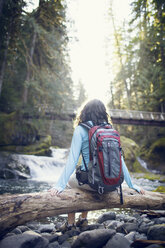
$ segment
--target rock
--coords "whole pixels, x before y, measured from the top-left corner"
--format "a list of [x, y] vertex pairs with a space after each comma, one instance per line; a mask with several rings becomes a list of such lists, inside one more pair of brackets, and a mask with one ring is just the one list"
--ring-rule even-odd
[[[119, 137], [121, 138], [121, 142], [123, 151], [124, 151], [125, 157], [126, 158], [125, 161], [128, 167], [128, 168], [130, 171], [139, 172], [143, 171], [143, 167], [140, 165], [136, 159], [138, 151], [139, 151], [139, 146], [134, 142], [136, 141], [131, 140], [131, 139], [124, 136]], [[135, 161], [137, 161], [138, 165], [139, 166], [133, 166]], [[137, 169], [138, 167], [138, 171]]]
[[29, 230], [31, 229], [26, 226], [18, 226], [18, 227], [21, 231], [22, 233], [26, 231], [31, 231]]
[[120, 214], [116, 215], [116, 220], [120, 221], [124, 221], [125, 217], [125, 215], [123, 214]]
[[69, 237], [77, 236], [81, 233], [80, 232], [79, 230], [70, 230], [65, 233], [65, 234], [69, 235]]
[[125, 238], [131, 243], [135, 240], [135, 236], [136, 232], [134, 231], [132, 232], [128, 233], [130, 234], [125, 235]]
[[154, 225], [154, 222], [151, 222], [147, 224], [143, 223], [139, 226], [138, 230], [140, 233], [144, 233], [147, 234], [149, 228]]
[[107, 212], [105, 213], [100, 216], [99, 217], [97, 221], [100, 225], [101, 224], [105, 221], [110, 220], [115, 220], [116, 218], [116, 214], [113, 212]]
[[93, 224], [82, 227], [80, 227], [80, 231], [83, 232], [89, 230], [101, 229], [105, 229], [105, 228], [103, 224], [99, 224], [95, 223], [97, 224]]
[[154, 224], [165, 224], [165, 217], [159, 217], [161, 218], [157, 218], [154, 220]]
[[147, 238], [150, 240], [158, 240], [165, 241], [165, 224], [161, 224], [159, 225], [155, 225], [150, 227], [147, 234]]
[[152, 192], [156, 192], [165, 193], [165, 186], [159, 186]]
[[151, 169], [163, 172], [161, 173], [164, 174], [165, 174], [165, 165], [164, 167], [165, 161], [165, 155], [164, 157], [165, 151], [165, 137], [164, 137], [155, 141], [149, 148], [150, 149], [146, 149], [147, 151], [148, 152], [144, 152], [143, 156], [146, 161], [147, 161], [150, 166], [150, 170]]
[[55, 231], [55, 227], [54, 224], [44, 224], [40, 225], [40, 226], [38, 230], [40, 233], [47, 232], [48, 233], [52, 233], [50, 232]]
[[124, 221], [125, 222], [133, 223], [137, 223], [137, 219], [134, 217], [129, 216], [125, 216]]
[[48, 245], [46, 248], [61, 248], [61, 247], [57, 241], [55, 242], [54, 242]]
[[58, 237], [58, 243], [61, 244], [66, 241], [69, 237], [70, 236], [66, 233]]
[[116, 231], [122, 233], [128, 234], [128, 233], [133, 231], [137, 231], [138, 227], [139, 226], [135, 223], [125, 223], [121, 225], [122, 226], [117, 227]]
[[46, 248], [48, 244], [49, 243], [47, 239], [45, 239], [38, 234], [32, 231], [27, 231], [22, 234], [20, 234], [12, 236], [7, 237], [3, 239], [0, 243], [0, 248], [20, 248], [29, 247], [42, 248]]
[[89, 226], [89, 230], [100, 229], [105, 229], [104, 225], [102, 224], [89, 224], [91, 225], [87, 225]]
[[14, 229], [10, 232], [15, 234], [17, 234], [15, 235], [22, 234], [22, 232], [18, 227]]
[[26, 121], [21, 114], [17, 112], [12, 112], [14, 113], [6, 114], [4, 113], [0, 113], [0, 141], [1, 151], [6, 151], [10, 152], [27, 154], [40, 155], [50, 155], [51, 137], [50, 135], [43, 137], [40, 136], [38, 131], [35, 125]]
[[125, 248], [130, 248], [130, 243], [126, 238], [121, 235], [117, 233], [118, 234], [116, 234], [110, 239], [109, 240], [105, 246], [103, 247], [106, 248], [122, 248], [120, 247]]
[[69, 242], [65, 241], [66, 242], [62, 243], [61, 247], [64, 248], [71, 248], [71, 244]]
[[[97, 248], [101, 247], [106, 244], [109, 239], [115, 234], [115, 232], [114, 230], [98, 229], [97, 230], [87, 231], [80, 234], [77, 239], [73, 242], [72, 247], [73, 248], [77, 248], [84, 247], [89, 248], [93, 247]], [[95, 244], [95, 246], [92, 245]]]
[[10, 145], [19, 146], [23, 145], [21, 146], [32, 144], [36, 141], [38, 136], [38, 132], [34, 125], [31, 124], [23, 120], [22, 116], [18, 112], [14, 112], [9, 114], [1, 113], [0, 116], [0, 145], [2, 146], [6, 146], [6, 147]]
[[21, 164], [18, 157], [19, 155], [14, 154], [10, 154], [6, 152], [0, 152], [0, 163], [1, 167], [0, 172], [0, 178], [5, 179], [29, 179], [30, 177], [30, 171], [29, 167], [25, 164]]
[[119, 221], [114, 221], [116, 220], [112, 221], [108, 224], [107, 228], [110, 229], [114, 229], [115, 230], [123, 225], [125, 223], [123, 223]]
[[138, 232], [136, 232], [135, 235], [135, 240], [147, 240], [147, 236], [143, 233], [141, 234]]

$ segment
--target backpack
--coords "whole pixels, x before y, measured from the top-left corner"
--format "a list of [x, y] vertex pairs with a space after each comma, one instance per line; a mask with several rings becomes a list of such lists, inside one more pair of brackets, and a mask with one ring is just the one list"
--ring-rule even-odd
[[90, 121], [85, 123], [78, 124], [88, 129], [89, 145], [90, 161], [87, 168], [84, 158], [83, 159], [88, 176], [88, 185], [92, 188], [98, 191], [99, 195], [100, 194], [116, 190], [116, 188], [120, 187], [120, 200], [123, 204], [122, 190], [121, 185], [124, 179], [122, 168], [122, 163], [121, 159], [122, 151], [120, 143], [120, 136], [118, 132], [112, 128], [111, 124], [104, 123], [100, 125], [96, 126], [92, 125]]

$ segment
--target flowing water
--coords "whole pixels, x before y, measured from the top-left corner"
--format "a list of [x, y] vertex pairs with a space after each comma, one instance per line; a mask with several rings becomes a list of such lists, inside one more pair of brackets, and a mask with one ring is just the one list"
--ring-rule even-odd
[[[46, 191], [54, 185], [57, 181], [61, 173], [66, 162], [68, 153], [68, 149], [56, 149], [52, 148], [52, 157], [37, 156], [31, 155], [15, 155], [15, 159], [17, 162], [30, 168], [30, 172], [31, 178], [26, 180], [0, 180], [0, 194], [7, 193], [13, 194], [16, 193], [26, 193], [35, 192]], [[143, 178], [137, 179], [132, 176], [132, 181], [139, 186], [144, 188], [146, 190], [153, 190], [157, 187], [161, 185], [165, 185], [157, 181], [152, 181]], [[99, 215], [106, 210], [100, 211], [93, 211], [91, 214], [91, 219], [95, 218]], [[141, 163], [147, 169], [145, 162], [140, 159], [138, 159]], [[132, 210], [126, 210], [120, 209], [120, 212], [124, 211], [125, 213]], [[115, 209], [115, 211], [119, 211], [119, 209]], [[126, 183], [123, 185], [126, 186]]]

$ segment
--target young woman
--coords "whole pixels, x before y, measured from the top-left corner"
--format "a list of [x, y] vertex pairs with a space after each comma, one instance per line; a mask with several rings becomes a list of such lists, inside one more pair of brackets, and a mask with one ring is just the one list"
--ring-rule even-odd
[[[85, 128], [79, 125], [80, 123], [90, 121], [95, 125], [99, 125], [103, 123], [108, 123], [108, 115], [106, 109], [104, 105], [100, 100], [95, 99], [88, 102], [84, 107], [76, 119], [77, 125], [74, 131], [71, 144], [69, 156], [65, 167], [57, 183], [53, 188], [49, 190], [51, 195], [51, 196], [58, 195], [63, 191], [68, 183], [72, 188], [79, 187], [90, 190], [93, 190], [87, 184], [80, 186], [79, 185], [74, 172], [79, 159], [81, 152], [87, 166], [89, 162], [89, 147], [88, 130]], [[129, 187], [135, 190], [141, 194], [144, 194], [144, 190], [133, 184], [127, 168], [122, 156], [122, 167], [124, 175], [124, 178]], [[69, 213], [68, 216], [68, 225], [72, 225], [75, 224], [75, 213]], [[87, 218], [87, 212], [83, 212], [81, 216], [83, 220]], [[82, 169], [86, 169], [83, 160], [81, 165]], [[71, 177], [72, 173], [74, 175]]]

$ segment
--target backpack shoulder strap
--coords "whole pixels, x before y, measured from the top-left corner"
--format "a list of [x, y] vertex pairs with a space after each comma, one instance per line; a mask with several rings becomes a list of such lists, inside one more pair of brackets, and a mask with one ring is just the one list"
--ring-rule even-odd
[[84, 127], [88, 129], [89, 131], [93, 126], [93, 124], [92, 123], [88, 121], [89, 122], [80, 123], [79, 125]]

